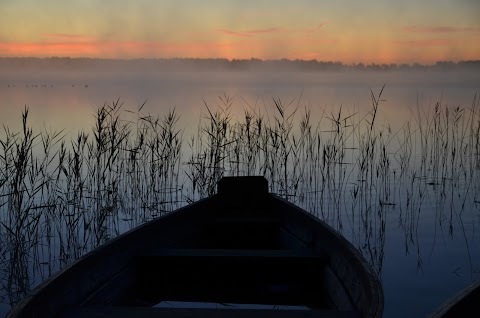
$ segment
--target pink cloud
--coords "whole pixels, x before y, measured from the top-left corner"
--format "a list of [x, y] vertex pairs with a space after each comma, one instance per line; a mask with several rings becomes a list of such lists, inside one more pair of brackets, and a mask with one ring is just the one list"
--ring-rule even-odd
[[463, 27], [441, 26], [418, 26], [414, 25], [412, 26], [406, 26], [402, 28], [402, 31], [409, 33], [445, 33], [466, 32], [480, 32], [480, 28], [476, 27]]
[[76, 57], [80, 56], [85, 57], [134, 57], [157, 56], [168, 56], [172, 57], [188, 55], [195, 56], [206, 56], [217, 51], [230, 50], [235, 50], [235, 44], [224, 42], [199, 41], [195, 42], [163, 42], [133, 41], [106, 42], [98, 41], [45, 41], [40, 42], [0, 42], [0, 55], [11, 56], [69, 56]]

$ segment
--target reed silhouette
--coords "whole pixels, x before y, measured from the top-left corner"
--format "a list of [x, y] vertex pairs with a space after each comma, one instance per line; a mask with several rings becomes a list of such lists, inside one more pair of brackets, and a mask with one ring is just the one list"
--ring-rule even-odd
[[33, 131], [28, 124], [28, 107], [22, 111], [22, 129], [17, 133], [4, 126], [0, 141], [0, 293], [3, 302], [14, 304], [45, 278], [66, 266], [82, 255], [125, 231], [180, 207], [215, 193], [217, 181], [223, 176], [262, 175], [268, 179], [271, 191], [302, 207], [327, 222], [347, 237], [381, 274], [384, 255], [387, 216], [394, 210], [405, 235], [405, 254], [416, 248], [418, 268], [422, 269], [422, 261], [417, 242], [419, 219], [426, 201], [436, 202], [436, 223], [431, 225], [451, 235], [465, 229], [454, 227], [454, 220], [467, 209], [480, 209], [480, 126], [479, 101], [476, 95], [470, 108], [451, 107], [439, 101], [431, 111], [418, 105], [412, 112], [412, 118], [398, 132], [377, 124], [378, 109], [382, 106], [383, 87], [379, 92], [371, 92], [372, 108], [368, 114], [346, 113], [340, 108], [335, 112], [323, 111], [323, 115], [314, 123], [309, 109], [297, 98], [287, 102], [272, 98], [273, 112], [247, 104], [242, 117], [233, 116], [234, 99], [227, 95], [219, 97], [219, 106], [213, 107], [205, 103], [205, 111], [194, 134], [187, 136], [180, 126], [180, 116], [174, 109], [161, 116], [143, 113], [144, 103], [131, 112], [119, 100], [97, 108], [92, 130], [70, 138], [62, 131]]

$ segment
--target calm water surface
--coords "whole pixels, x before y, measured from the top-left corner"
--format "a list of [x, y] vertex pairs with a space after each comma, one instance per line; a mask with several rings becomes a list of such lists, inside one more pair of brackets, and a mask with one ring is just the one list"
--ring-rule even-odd
[[92, 116], [98, 106], [121, 99], [127, 109], [134, 110], [146, 101], [144, 112], [163, 115], [168, 109], [177, 108], [185, 125], [196, 123], [200, 114], [205, 112], [204, 101], [212, 107], [219, 102], [217, 97], [226, 94], [234, 98], [236, 114], [242, 114], [245, 108], [252, 107], [269, 109], [273, 108], [272, 98], [280, 98], [286, 103], [293, 101], [309, 107], [315, 115], [320, 116], [323, 110], [336, 113], [340, 107], [352, 113], [358, 112], [363, 115], [371, 109], [370, 89], [377, 95], [382, 86], [386, 85], [380, 110], [382, 122], [396, 127], [411, 119], [411, 111], [418, 105], [431, 109], [437, 100], [448, 105], [470, 106], [478, 89], [480, 75], [473, 72], [423, 72], [315, 72], [309, 73], [281, 72], [182, 72], [145, 74], [128, 72], [78, 73], [0, 74], [0, 83], [2, 122], [12, 126], [20, 124], [20, 112], [26, 105], [30, 109], [32, 122], [40, 127], [44, 125], [58, 129], [91, 129]]
[[[182, 72], [149, 74], [120, 72], [116, 73], [82, 73], [0, 74], [0, 104], [1, 124], [15, 131], [20, 130], [22, 108], [28, 105], [30, 125], [37, 130], [55, 131], [65, 129], [66, 139], [75, 138], [80, 130], [91, 131], [94, 121], [94, 114], [98, 107], [119, 100], [123, 103], [122, 110], [136, 111], [146, 101], [142, 114], [162, 115], [174, 107], [180, 116], [179, 125], [184, 128], [184, 138], [195, 134], [199, 120], [208, 114], [205, 104], [212, 110], [222, 106], [221, 96], [234, 97], [230, 116], [241, 118], [246, 109], [258, 111], [273, 121], [275, 110], [273, 98], [282, 100], [292, 111], [297, 105], [311, 110], [313, 120], [329, 125], [341, 109], [342, 118], [354, 115], [358, 124], [369, 118], [372, 107], [371, 91], [377, 97], [384, 84], [376, 121], [376, 131], [388, 136], [387, 152], [391, 161], [386, 176], [378, 177], [378, 165], [374, 182], [361, 192], [360, 199], [354, 196], [364, 181], [355, 175], [358, 168], [344, 168], [337, 166], [339, 173], [347, 172], [348, 176], [343, 178], [336, 175], [335, 183], [326, 189], [327, 198], [321, 201], [313, 196], [299, 203], [331, 224], [357, 246], [378, 272], [383, 284], [385, 296], [385, 317], [424, 317], [449, 297], [480, 277], [479, 225], [480, 219], [480, 181], [477, 177], [479, 167], [465, 168], [471, 160], [449, 159], [444, 164], [432, 153], [422, 169], [422, 158], [418, 154], [421, 144], [417, 124], [423, 119], [422, 127], [427, 130], [434, 126], [435, 106], [437, 102], [453, 111], [448, 117], [442, 113], [443, 126], [448, 120], [450, 129], [454, 129], [453, 108], [460, 107], [466, 114], [475, 104], [474, 99], [480, 88], [480, 74], [469, 72], [343, 72], [321, 73], [267, 72]], [[47, 248], [40, 248], [28, 257], [31, 261], [26, 274], [32, 287], [62, 265], [62, 255]], [[411, 126], [411, 159], [402, 176], [400, 147], [406, 141], [404, 130], [409, 122]], [[15, 289], [2, 278], [2, 286], [0, 312], [5, 313], [9, 307], [9, 297], [5, 291]], [[345, 161], [355, 162], [361, 150], [353, 149], [345, 155]], [[1, 272], [10, 272], [8, 259], [2, 258]], [[134, 225], [126, 216], [120, 231]], [[480, 121], [478, 110], [465, 116]], [[124, 112], [125, 121], [135, 117], [134, 113]], [[49, 245], [42, 241], [48, 246], [59, 247], [60, 243], [55, 241]], [[67, 233], [65, 227], [57, 233]], [[469, 176], [461, 175], [467, 169]], [[5, 205], [0, 212], [6, 214]], [[472, 156], [479, 153], [471, 150]], [[336, 196], [341, 191], [345, 196]]]

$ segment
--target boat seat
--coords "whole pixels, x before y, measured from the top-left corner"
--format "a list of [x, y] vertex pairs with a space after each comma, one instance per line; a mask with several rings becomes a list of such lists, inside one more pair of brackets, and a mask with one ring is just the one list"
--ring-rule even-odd
[[287, 305], [300, 305], [311, 304], [318, 308], [327, 308], [328, 304], [324, 303], [318, 303], [320, 299], [326, 299], [322, 289], [324, 278], [324, 268], [328, 261], [325, 256], [315, 254], [306, 249], [275, 249], [271, 250], [259, 249], [202, 249], [160, 248], [136, 257], [137, 286], [133, 288], [136, 292], [135, 297], [142, 299], [149, 303], [154, 303], [160, 299], [168, 299], [182, 301], [202, 301], [220, 303], [257, 303]]
[[135, 307], [81, 307], [63, 312], [58, 318], [125, 318], [129, 317], [142, 318], [152, 318], [156, 317], [171, 318], [192, 318], [196, 317], [209, 318], [303, 318], [356, 318], [360, 317], [356, 312], [352, 311], [320, 310], [295, 310], [275, 309], [271, 310], [261, 309], [206, 309], [176, 308]]
[[294, 258], [298, 259], [302, 258], [307, 259], [312, 259], [326, 261], [326, 258], [321, 255], [313, 253], [310, 249], [209, 249], [173, 248], [159, 248], [157, 249], [153, 249], [138, 256], [139, 257], [190, 257], [194, 258], [199, 257], [232, 257], [265, 258]]

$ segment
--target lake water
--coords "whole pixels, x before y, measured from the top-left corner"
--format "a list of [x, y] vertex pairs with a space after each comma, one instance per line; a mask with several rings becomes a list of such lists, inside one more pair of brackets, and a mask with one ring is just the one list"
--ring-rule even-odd
[[[313, 183], [301, 182], [303, 193], [309, 193], [296, 202], [327, 221], [358, 247], [380, 275], [385, 293], [385, 317], [424, 317], [449, 297], [480, 277], [479, 231], [480, 221], [480, 181], [478, 159], [478, 133], [475, 129], [480, 121], [478, 100], [474, 100], [480, 89], [480, 74], [476, 72], [399, 71], [383, 72], [183, 72], [166, 73], [110, 72], [78, 72], [0, 73], [0, 104], [1, 124], [13, 131], [21, 131], [21, 113], [26, 105], [29, 109], [29, 123], [37, 131], [64, 130], [67, 147], [80, 130], [91, 131], [94, 124], [94, 115], [98, 107], [118, 100], [124, 104], [120, 110], [125, 121], [135, 118], [134, 112], [146, 101], [141, 113], [162, 116], [174, 107], [180, 116], [178, 126], [183, 128], [184, 146], [196, 130], [199, 120], [224, 105], [219, 97], [228, 96], [234, 98], [230, 110], [231, 121], [243, 120], [245, 110], [261, 112], [272, 125], [278, 116], [274, 100], [281, 100], [287, 114], [299, 106], [299, 114], [306, 108], [312, 111], [312, 123], [321, 122], [320, 133], [335, 144], [341, 136], [331, 131], [336, 119], [344, 131], [351, 133], [343, 145], [342, 162], [329, 162], [330, 171]], [[26, 265], [22, 273], [30, 288], [64, 265], [63, 245], [78, 244], [68, 233], [73, 221], [52, 228], [44, 224], [33, 252], [27, 250]], [[372, 94], [377, 97], [384, 86], [375, 120], [376, 148], [370, 167], [361, 173], [360, 157], [369, 151], [360, 143], [368, 137], [364, 134], [372, 115]], [[0, 312], [7, 312], [12, 294], [23, 287], [19, 280], [3, 277]], [[10, 230], [6, 200], [8, 190], [2, 188], [0, 205], [1, 235], [7, 238]], [[3, 239], [1, 272], [11, 275], [22, 271], [10, 263], [9, 239]], [[113, 220], [109, 225], [117, 230], [110, 233], [110, 237], [144, 220], [124, 212], [119, 225]], [[89, 249], [74, 248], [77, 257]], [[188, 150], [181, 163], [187, 162], [192, 150]], [[188, 185], [188, 177], [181, 180], [180, 184]], [[276, 190], [283, 191], [280, 179]], [[58, 241], [63, 234], [67, 243]], [[435, 112], [437, 101], [442, 106]], [[41, 215], [40, 223], [47, 224]], [[226, 169], [225, 174], [234, 173]]]
[[146, 101], [145, 113], [162, 114], [172, 107], [177, 109], [185, 126], [197, 122], [199, 115], [205, 111], [204, 101], [212, 107], [219, 102], [217, 97], [226, 94], [235, 99], [235, 107], [241, 114], [248, 105], [263, 108], [273, 108], [272, 98], [280, 98], [286, 103], [292, 100], [308, 107], [318, 115], [322, 109], [337, 111], [340, 106], [352, 112], [360, 110], [362, 115], [371, 109], [371, 89], [376, 95], [384, 84], [386, 88], [382, 96], [384, 100], [379, 110], [383, 121], [395, 127], [411, 119], [411, 111], [418, 104], [425, 108], [431, 107], [439, 100], [446, 105], [467, 107], [471, 105], [475, 94], [478, 90], [480, 75], [474, 72], [299, 72], [184, 72], [160, 72], [147, 74], [135, 72], [71, 73], [60, 72], [18, 73], [0, 74], [0, 93], [2, 97], [0, 108], [3, 123], [12, 126], [20, 124], [20, 111], [27, 105], [30, 110], [32, 124], [70, 130], [90, 128], [92, 124], [92, 116], [97, 108], [105, 103], [109, 104], [118, 99], [124, 103], [126, 109], [134, 110]]

